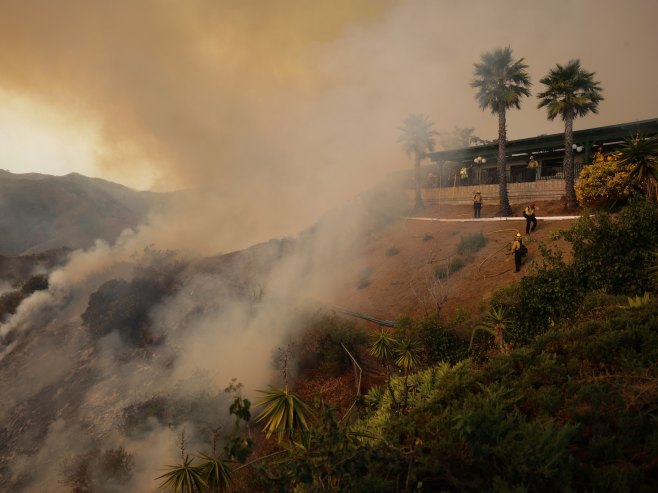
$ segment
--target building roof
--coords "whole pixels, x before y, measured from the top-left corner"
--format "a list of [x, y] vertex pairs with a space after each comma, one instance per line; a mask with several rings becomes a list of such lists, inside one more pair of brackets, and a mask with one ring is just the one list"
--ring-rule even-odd
[[[646, 136], [658, 134], [658, 118], [646, 120], [573, 131], [573, 144], [584, 147], [587, 157], [593, 147], [618, 143], [637, 132]], [[564, 150], [564, 133], [557, 133], [548, 135], [541, 135], [534, 137], [508, 141], [506, 145], [506, 156], [531, 153]], [[497, 158], [498, 148], [497, 142], [485, 145], [428, 153], [424, 156], [436, 162], [451, 161], [471, 161], [478, 156], [484, 157], [488, 160], [495, 162]]]

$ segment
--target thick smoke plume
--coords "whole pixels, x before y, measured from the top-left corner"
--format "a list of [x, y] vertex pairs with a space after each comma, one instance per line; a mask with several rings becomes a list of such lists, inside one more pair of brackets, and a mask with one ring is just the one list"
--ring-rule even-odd
[[[73, 253], [67, 265], [50, 274], [48, 291], [35, 292], [0, 328], [0, 420], [16, 433], [0, 435], [5, 444], [0, 482], [30, 491], [69, 491], [71, 487], [60, 482], [61, 462], [70, 454], [97, 454], [100, 448], [123, 447], [135, 456], [135, 474], [123, 491], [150, 491], [161, 466], [176, 459], [176, 438], [183, 427], [196, 438], [192, 424], [171, 426], [159, 419], [132, 435], [121, 430], [125, 410], [156, 402], [159, 396], [192, 392], [192, 381], [204, 381], [206, 389], [221, 389], [235, 377], [244, 383], [247, 396], [278, 378], [271, 364], [273, 351], [296, 336], [298, 307], [310, 298], [323, 301], [348, 273], [338, 271], [368, 225], [360, 213], [336, 214], [295, 241], [273, 242], [265, 247], [272, 260], [255, 283], [237, 297], [235, 283], [219, 269], [188, 268], [177, 275], [179, 286], [149, 310], [153, 340], [166, 341], [148, 354], [140, 354], [118, 328], [94, 339], [81, 319], [94, 293], [111, 279], [130, 282], [145, 261], [144, 249], [176, 249], [191, 266], [201, 257], [230, 252], [274, 237], [295, 236], [328, 210], [342, 204], [393, 171], [410, 167], [397, 141], [399, 124], [410, 113], [427, 113], [439, 130], [474, 126], [479, 137], [492, 138], [496, 133], [496, 118], [477, 109], [469, 83], [474, 62], [488, 49], [508, 45], [529, 64], [534, 85], [553, 65], [577, 58], [601, 80], [606, 100], [599, 115], [578, 122], [581, 128], [654, 117], [658, 102], [653, 86], [658, 74], [654, 53], [656, 2], [639, 0], [630, 7], [611, 0], [559, 1], [537, 5], [517, 0], [452, 2], [331, 0], [326, 2], [198, 0], [176, 1], [0, 0], [0, 98], [22, 97], [43, 108], [43, 121], [55, 112], [57, 125], [67, 122], [66, 135], [79, 128], [80, 138], [94, 140], [92, 172], [134, 186], [147, 176], [155, 190], [182, 189], [175, 207], [110, 245], [100, 242], [92, 249]], [[510, 139], [561, 131], [560, 122], [549, 123], [533, 99], [508, 118]], [[206, 418], [210, 426], [223, 422], [222, 408]]]

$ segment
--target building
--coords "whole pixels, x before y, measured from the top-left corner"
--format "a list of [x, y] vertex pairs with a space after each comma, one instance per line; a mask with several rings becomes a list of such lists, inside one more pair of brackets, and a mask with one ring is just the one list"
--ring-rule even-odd
[[[461, 203], [471, 202], [474, 189], [480, 189], [485, 197], [497, 202], [498, 198], [497, 142], [484, 145], [429, 153], [425, 157], [431, 160], [429, 178], [423, 185], [423, 198], [429, 202], [440, 200]], [[564, 195], [564, 174], [563, 169], [564, 147], [564, 133], [559, 133], [509, 141], [506, 145], [508, 191], [511, 200], [544, 199], [555, 199]], [[609, 155], [627, 138], [638, 133], [645, 136], [658, 135], [658, 119], [647, 120], [575, 131], [573, 135], [574, 149], [574, 172], [577, 179], [582, 167], [592, 162], [596, 152], [600, 151], [605, 155]], [[532, 157], [537, 164], [535, 168], [529, 166]]]

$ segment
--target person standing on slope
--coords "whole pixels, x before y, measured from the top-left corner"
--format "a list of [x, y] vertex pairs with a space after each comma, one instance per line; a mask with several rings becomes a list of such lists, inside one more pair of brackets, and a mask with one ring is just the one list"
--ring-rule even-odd
[[481, 216], [482, 197], [480, 191], [476, 191], [473, 198], [474, 218], [480, 218]]
[[[524, 210], [523, 214], [526, 220], [526, 235], [534, 231], [537, 225], [537, 220], [535, 216], [535, 202], [529, 204]], [[530, 227], [532, 222], [532, 228]]]
[[512, 253], [514, 254], [515, 268], [515, 272], [519, 272], [520, 270], [522, 259], [527, 253], [527, 248], [523, 243], [521, 234], [517, 231], [514, 241], [512, 245]]

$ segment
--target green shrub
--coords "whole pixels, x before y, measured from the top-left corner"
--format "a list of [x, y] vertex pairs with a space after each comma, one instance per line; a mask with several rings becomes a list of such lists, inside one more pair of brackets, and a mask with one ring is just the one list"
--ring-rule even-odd
[[399, 250], [398, 249], [394, 247], [391, 247], [387, 249], [385, 253], [386, 256], [394, 256], [398, 254], [399, 252]]
[[369, 267], [364, 267], [359, 273], [357, 283], [357, 289], [364, 289], [370, 285], [370, 278], [373, 270]]
[[319, 369], [334, 376], [337, 376], [350, 369], [352, 363], [342, 346], [343, 344], [353, 355], [357, 346], [367, 341], [367, 336], [362, 330], [358, 329], [352, 321], [324, 312], [314, 314], [305, 322], [299, 340], [299, 346], [304, 349], [298, 352], [297, 365], [302, 370], [314, 368]]
[[458, 248], [458, 254], [463, 255], [470, 253], [474, 253], [476, 252], [486, 245], [487, 240], [481, 231], [480, 233], [471, 234], [465, 237], [461, 237], [460, 242]]
[[658, 244], [658, 205], [649, 202], [643, 197], [636, 197], [620, 212], [619, 217], [615, 218], [608, 214], [600, 212], [594, 217], [583, 215], [570, 230], [564, 232], [564, 236], [572, 245], [573, 253], [574, 281], [586, 289], [596, 289], [615, 294], [625, 294], [629, 295], [640, 294], [651, 290], [650, 271], [646, 268], [651, 260], [651, 246]]
[[433, 239], [433, 236], [428, 233], [425, 233], [422, 239], [424, 242], [429, 241]]
[[447, 265], [437, 267], [435, 271], [435, 278], [440, 280], [445, 279], [462, 268], [465, 264], [464, 260], [460, 257], [453, 257], [445, 264]]
[[467, 349], [466, 344], [456, 333], [451, 327], [447, 327], [441, 324], [438, 314], [433, 314], [417, 319], [403, 317], [397, 320], [395, 331], [398, 338], [405, 339], [417, 340], [421, 345], [428, 364], [433, 364], [444, 362], [454, 364], [466, 357]]

